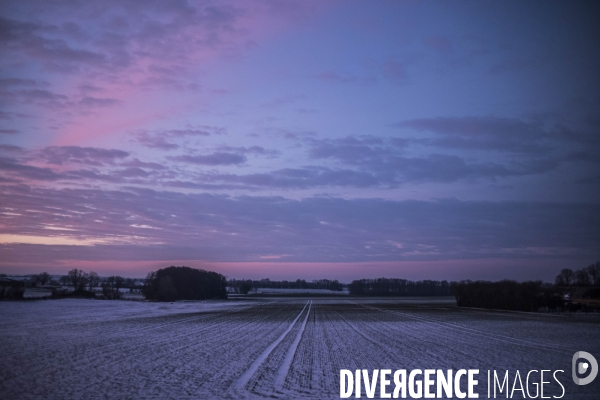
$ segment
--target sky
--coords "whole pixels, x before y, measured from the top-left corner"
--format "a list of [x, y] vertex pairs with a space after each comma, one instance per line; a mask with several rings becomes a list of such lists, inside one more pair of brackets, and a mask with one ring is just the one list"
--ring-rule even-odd
[[600, 259], [600, 6], [594, 1], [488, 1], [466, 2], [414, 1], [103, 1], [5, 0], [0, 5], [0, 272], [21, 274], [41, 272], [64, 273], [71, 268], [135, 277], [172, 264], [215, 270], [231, 278], [336, 279], [346, 282], [359, 278], [392, 277], [415, 279], [539, 279], [551, 281], [562, 268], [580, 269]]

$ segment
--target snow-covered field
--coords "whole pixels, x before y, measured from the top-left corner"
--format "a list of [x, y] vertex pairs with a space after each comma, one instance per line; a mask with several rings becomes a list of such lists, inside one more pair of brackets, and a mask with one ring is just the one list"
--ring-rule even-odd
[[[477, 310], [457, 309], [452, 299], [362, 299], [344, 298], [262, 298], [221, 301], [158, 303], [72, 299], [15, 302], [0, 302], [0, 399], [178, 399], [271, 398], [312, 399], [339, 398], [339, 369], [480, 369], [480, 398], [487, 398], [486, 370], [490, 369], [526, 372], [530, 370], [565, 370], [560, 378], [566, 389], [565, 399], [600, 399], [600, 378], [588, 386], [578, 387], [571, 380], [571, 358], [574, 352], [583, 350], [600, 357], [600, 319], [596, 317], [576, 317]], [[549, 385], [549, 394], [560, 394], [560, 387]], [[513, 398], [521, 398], [518, 391]]]

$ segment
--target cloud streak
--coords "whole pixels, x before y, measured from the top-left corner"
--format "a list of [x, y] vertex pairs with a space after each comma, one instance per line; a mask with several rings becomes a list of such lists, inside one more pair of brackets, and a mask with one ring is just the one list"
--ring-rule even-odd
[[[36, 253], [57, 252], [64, 257], [80, 257], [79, 251], [88, 254], [101, 254], [109, 242], [115, 241], [114, 254], [126, 260], [145, 252], [146, 257], [170, 258], [175, 256], [216, 261], [251, 261], [270, 254], [285, 254], [283, 259], [289, 261], [381, 261], [492, 258], [588, 257], [595, 254], [600, 236], [600, 210], [597, 205], [508, 202], [462, 202], [454, 200], [424, 201], [389, 201], [378, 199], [363, 199], [315, 198], [298, 201], [275, 197], [237, 197], [138, 190], [125, 191], [30, 189], [16, 188], [2, 194], [3, 211], [1, 215], [6, 234], [40, 237], [62, 237], [72, 240], [93, 240], [98, 243], [94, 247], [75, 251], [67, 247], [38, 246]], [[2, 256], [13, 257], [14, 245], [0, 245]], [[65, 228], [62, 232], [51, 230], [53, 226]], [[161, 229], [142, 229], [155, 226]]]
[[573, 131], [559, 124], [554, 124], [549, 127], [538, 121], [525, 121], [518, 119], [491, 117], [437, 117], [439, 118], [418, 119], [403, 121], [393, 125], [399, 128], [409, 128], [419, 132], [431, 132], [440, 136], [430, 140], [430, 144], [435, 146], [471, 150], [475, 149], [517, 153], [540, 154], [554, 149], [566, 141], [572, 143], [593, 143], [598, 145], [598, 140], [593, 136]]
[[246, 161], [246, 157], [240, 154], [221, 152], [216, 152], [208, 155], [187, 155], [168, 157], [171, 160], [191, 164], [212, 166], [227, 165], [235, 165], [244, 163]]

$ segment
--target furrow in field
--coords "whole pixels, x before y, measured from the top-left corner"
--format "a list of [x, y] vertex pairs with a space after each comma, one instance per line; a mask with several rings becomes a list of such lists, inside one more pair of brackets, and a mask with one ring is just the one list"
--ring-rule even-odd
[[[192, 317], [182, 318], [178, 318], [174, 321], [157, 324], [146, 322], [145, 326], [138, 328], [119, 330], [120, 326], [126, 324], [126, 321], [106, 323], [99, 327], [94, 324], [92, 326], [72, 325], [66, 327], [67, 332], [71, 332], [73, 336], [69, 334], [59, 337], [55, 339], [55, 345], [59, 347], [64, 344], [73, 344], [74, 335], [77, 335], [77, 342], [84, 343], [88, 346], [93, 346], [98, 351], [104, 350], [111, 347], [120, 346], [120, 342], [124, 335], [136, 334], [142, 331], [146, 331], [159, 329], [167, 327], [170, 329], [178, 325], [193, 322], [201, 322], [216, 318], [226, 318], [223, 314], [236, 312], [255, 306], [255, 305], [239, 309], [226, 311], [221, 314], [209, 313], [194, 313], [199, 314]], [[18, 351], [8, 352], [4, 353], [6, 357], [21, 356], [29, 352], [40, 351], [36, 348], [26, 349]], [[80, 329], [86, 329], [89, 333], [85, 334]]]
[[[81, 343], [75, 343], [71, 347], [78, 350], [77, 352], [67, 351], [62, 347], [50, 353], [46, 352], [31, 359], [32, 364], [23, 371], [14, 371], [13, 377], [17, 375], [19, 380], [34, 378], [45, 369], [46, 361], [36, 362], [36, 358], [54, 359], [54, 364], [61, 365], [69, 365], [69, 359], [75, 359], [79, 360], [75, 368], [81, 368], [90, 372], [96, 370], [95, 365], [118, 365], [118, 374], [124, 374], [133, 368], [138, 368], [159, 363], [161, 359], [169, 358], [173, 354], [181, 353], [186, 354], [186, 350], [198, 354], [204, 353], [208, 356], [221, 347], [229, 345], [232, 340], [223, 340], [222, 332], [201, 337], [211, 343], [205, 343], [196, 336], [190, 336], [190, 329], [184, 329], [182, 333], [175, 334], [171, 331], [155, 332], [153, 336], [131, 337], [120, 347], [116, 347], [107, 353], [96, 353], [93, 346], [87, 346], [85, 342]], [[254, 328], [260, 327], [259, 320], [271, 315], [263, 310], [258, 310], [257, 315], [247, 318], [242, 318], [245, 322], [236, 327], [242, 330], [245, 325], [253, 323]], [[255, 329], [244, 330], [241, 340], [249, 340]], [[279, 313], [284, 311], [278, 307], [273, 307], [273, 313]], [[129, 359], [129, 363], [121, 363], [124, 355]], [[189, 349], [194, 346], [200, 346], [202, 351]], [[98, 376], [102, 376], [107, 371], [97, 370]], [[229, 338], [234, 330], [226, 330]], [[229, 324], [236, 325], [236, 320], [228, 321]], [[214, 326], [209, 324], [203, 329], [210, 329]], [[96, 374], [90, 373], [93, 378]]]
[[[151, 317], [147, 317], [142, 319], [137, 318], [136, 325], [140, 323], [144, 325], [140, 328], [122, 329], [123, 326], [127, 326], [127, 320], [95, 322], [82, 321], [64, 324], [59, 327], [48, 327], [42, 323], [32, 329], [33, 331], [29, 334], [41, 335], [47, 335], [55, 331], [59, 331], [63, 334], [54, 338], [54, 345], [58, 347], [65, 345], [71, 345], [76, 342], [86, 343], [86, 346], [94, 346], [98, 349], [107, 346], [118, 345], [123, 334], [128, 334], [140, 330], [149, 330], [158, 329], [169, 326], [186, 323], [190, 321], [199, 321], [208, 320], [221, 316], [225, 313], [236, 312], [243, 309], [260, 305], [260, 303], [242, 308], [226, 310], [222, 313], [196, 311], [188, 314], [196, 314], [191, 317], [185, 317], [187, 314], [168, 315]], [[14, 350], [14, 345], [10, 350], [3, 353], [5, 357], [22, 356], [28, 353], [35, 353], [41, 350], [35, 346], [35, 342], [27, 341], [21, 330], [18, 335], [23, 342], [18, 351]], [[167, 320], [168, 322], [156, 324], [159, 319]], [[95, 344], [100, 337], [102, 339], [102, 343]]]
[[[339, 372], [341, 368], [353, 370], [358, 369], [366, 369], [370, 370], [384, 368], [396, 369], [401, 365], [411, 366], [418, 355], [414, 350], [409, 347], [396, 348], [380, 341], [380, 337], [374, 332], [367, 334], [363, 333], [364, 327], [357, 322], [349, 323], [347, 317], [355, 311], [339, 305], [320, 304], [315, 309], [315, 323], [311, 330], [313, 340], [301, 341], [298, 351], [298, 356], [294, 360], [286, 388], [290, 390], [294, 389], [296, 393], [301, 392], [305, 398], [339, 398], [339, 389], [330, 382], [339, 382]], [[309, 374], [304, 371], [307, 365], [313, 367]]]
[[[256, 347], [261, 346], [263, 342], [273, 340], [272, 337], [280, 332], [279, 326], [285, 321], [282, 317], [289, 314], [289, 310], [279, 308], [269, 319], [261, 322], [262, 316], [260, 315], [234, 330], [225, 329], [219, 332], [212, 332], [205, 340], [197, 341], [193, 337], [188, 340], [186, 345], [179, 343], [173, 348], [169, 348], [167, 352], [153, 357], [142, 357], [139, 362], [150, 367], [136, 371], [142, 381], [151, 382], [154, 375], [167, 373], [178, 379], [184, 379], [194, 386], [201, 387], [207, 390], [215, 391], [215, 396], [220, 395], [230, 386], [236, 376], [245, 365], [245, 360], [250, 358]], [[168, 367], [161, 362], [164, 356], [171, 360]], [[177, 357], [177, 363], [172, 359]]]
[[[495, 313], [465, 312], [440, 301], [358, 299], [353, 303], [340, 299], [321, 299], [310, 302], [280, 298], [248, 308], [246, 302], [232, 310], [230, 303], [208, 305], [80, 301], [7, 302], [0, 304], [2, 347], [13, 356], [0, 358], [0, 392], [3, 398], [35, 399], [40, 398], [72, 398], [103, 399], [107, 396], [123, 398], [232, 399], [334, 399], [339, 398], [339, 369], [454, 369], [470, 368], [521, 371], [548, 369], [566, 371], [562, 376], [570, 399], [596, 398], [593, 386], [579, 388], [570, 379], [571, 353], [551, 351], [545, 345], [570, 346], [596, 353], [600, 348], [595, 321], [570, 318], [528, 318], [524, 314], [517, 318]], [[248, 382], [239, 389], [235, 383], [252, 368]], [[76, 316], [68, 305], [88, 314]], [[269, 354], [263, 355], [275, 343]]]
[[443, 327], [445, 328], [459, 330], [469, 334], [478, 335], [494, 340], [528, 347], [533, 347], [565, 354], [570, 354], [570, 351], [561, 346], [555, 345], [548, 345], [535, 342], [528, 340], [524, 340], [496, 334], [489, 333], [482, 331], [447, 322], [438, 321], [403, 312], [395, 311], [369, 306], [363, 305], [363, 307], [384, 312], [403, 316]]
[[[128, 386], [135, 385], [139, 382], [145, 385], [152, 385], [153, 376], [171, 376], [175, 379], [186, 379], [198, 386], [211, 381], [211, 374], [206, 374], [208, 365], [212, 366], [207, 371], [217, 370], [218, 365], [226, 365], [229, 357], [234, 356], [236, 351], [240, 350], [235, 344], [235, 340], [230, 341], [224, 340], [223, 332], [210, 336], [216, 340], [198, 348], [192, 348], [181, 351], [182, 343], [178, 340], [168, 346], [164, 348], [150, 348], [142, 354], [129, 354], [127, 358], [128, 363], [124, 363], [117, 358], [111, 362], [107, 360], [101, 361], [101, 365], [117, 365], [115, 372], [120, 379], [130, 376], [139, 378], [128, 381]], [[247, 342], [251, 341], [252, 336], [257, 337], [261, 332], [249, 331], [248, 336], [238, 338]], [[96, 370], [99, 375], [106, 375], [106, 371]], [[91, 368], [84, 363], [82, 372]], [[234, 351], [224, 351], [223, 346], [229, 347]], [[189, 373], [197, 366], [197, 373]], [[96, 389], [100, 383], [96, 380], [95, 385]], [[156, 387], [157, 392], [165, 388]], [[92, 381], [90, 391], [95, 386]], [[193, 343], [192, 340], [185, 343]], [[129, 367], [122, 364], [130, 364]], [[90, 374], [92, 378], [96, 374]], [[170, 336], [167, 332], [163, 334]], [[261, 324], [254, 324], [260, 327]], [[146, 390], [144, 387], [139, 390]], [[213, 362], [218, 361], [217, 365]]]
[[[422, 369], [432, 367], [458, 369], [466, 367], [484, 369], [496, 367], [500, 360], [510, 360], [515, 357], [514, 347], [501, 342], [490, 346], [490, 342], [487, 338], [476, 335], [465, 335], [460, 331], [434, 328], [428, 323], [399, 315], [384, 313], [374, 310], [363, 308], [366, 312], [356, 314], [356, 318], [362, 320], [366, 329], [378, 332], [382, 341], [391, 347], [409, 347], [421, 353], [417, 358], [419, 364], [417, 367]], [[534, 353], [528, 351], [528, 357], [547, 359], [547, 355], [544, 350], [536, 349]], [[453, 362], [460, 359], [460, 363]]]
[[377, 337], [379, 341], [390, 348], [396, 350], [399, 354], [403, 353], [405, 348], [410, 348], [420, 354], [419, 361], [426, 365], [435, 365], [441, 368], [452, 368], [446, 357], [440, 356], [440, 354], [447, 353], [448, 347], [445, 345], [441, 345], [440, 336], [431, 337], [421, 324], [399, 322], [393, 323], [380, 319], [375, 313], [369, 312], [361, 312], [359, 309], [353, 312], [354, 318], [360, 321], [361, 330], [373, 337]]
[[[572, 337], [561, 335], [565, 332], [561, 328], [565, 323], [572, 324], [598, 324], [600, 320], [591, 316], [587, 318], [581, 315], [558, 315], [539, 313], [530, 313], [511, 311], [490, 310], [448, 307], [442, 312], [436, 311], [440, 308], [423, 305], [414, 306], [403, 304], [402, 300], [386, 301], [395, 307], [401, 304], [403, 311], [416, 313], [420, 315], [428, 316], [437, 321], [451, 323], [473, 329], [474, 327], [481, 332], [495, 334], [505, 337], [520, 339], [527, 338], [538, 345], [544, 346], [557, 347], [569, 352], [573, 352]], [[540, 324], [556, 327], [558, 329], [548, 329], [540, 332], [539, 328]], [[578, 339], [594, 342], [594, 335]], [[473, 327], [473, 318], [478, 321], [477, 326]]]

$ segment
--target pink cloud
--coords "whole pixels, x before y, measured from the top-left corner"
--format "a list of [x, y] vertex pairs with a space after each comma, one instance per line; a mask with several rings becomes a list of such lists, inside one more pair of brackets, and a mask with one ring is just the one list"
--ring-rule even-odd
[[[205, 102], [216, 94], [202, 92], [204, 74], [198, 72], [210, 63], [213, 67], [223, 61], [231, 62], [244, 56], [252, 48], [250, 44], [261, 42], [302, 21], [325, 7], [316, 1], [288, 2], [224, 2], [206, 5], [191, 5], [187, 3], [153, 3], [142, 8], [107, 1], [100, 4], [66, 5], [50, 9], [39, 3], [23, 4], [29, 13], [36, 16], [35, 23], [22, 22], [17, 13], [6, 18], [11, 57], [25, 59], [30, 65], [41, 64], [49, 87], [42, 89], [35, 87], [14, 89], [11, 93], [38, 107], [36, 114], [57, 128], [58, 134], [51, 143], [55, 145], [79, 145], [94, 138], [120, 133], [128, 129], [144, 127], [155, 121], [180, 113], [182, 108], [198, 102], [198, 95], [206, 96]], [[36, 85], [37, 80], [21, 79], [14, 84]], [[60, 88], [57, 94], [51, 88]]]

